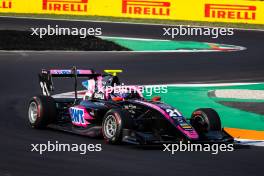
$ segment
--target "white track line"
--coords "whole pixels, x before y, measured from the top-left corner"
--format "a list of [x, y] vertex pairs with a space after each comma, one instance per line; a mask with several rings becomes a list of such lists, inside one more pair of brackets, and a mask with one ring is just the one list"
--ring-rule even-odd
[[[220, 86], [218, 87], [223, 86], [233, 86], [246, 85], [250, 85], [263, 84], [261, 83], [214, 83], [210, 84], [211, 83], [207, 84], [168, 84], [152, 85], [142, 85], [148, 87], [166, 86], [183, 87], [215, 87]], [[67, 96], [65, 97], [71, 96], [69, 97], [74, 97], [74, 92], [67, 92], [63, 93], [52, 95], [56, 97], [60, 96], [64, 97]], [[79, 90], [78, 93], [80, 93], [85, 91], [87, 90]]]
[[[44, 53], [42, 52], [47, 53], [97, 53], [95, 52], [102, 53], [102, 52], [109, 53], [196, 53], [213, 52], [231, 52], [240, 51], [238, 50], [225, 51], [219, 50], [166, 50], [150, 51], [152, 50], [146, 51], [72, 51], [48, 50], [39, 51], [23, 50], [11, 50], [13, 51], [5, 50], [0, 50], [0, 53]], [[243, 50], [242, 48], [241, 50]]]
[[107, 36], [99, 36], [99, 38], [106, 39], [121, 39], [132, 40], [147, 41], [165, 41], [163, 42], [170, 41], [174, 41], [172, 40], [157, 39], [152, 39], [144, 38], [130, 37], [121, 37]]
[[[179, 24], [175, 25], [171, 24], [153, 23], [149, 23], [131, 22], [117, 22], [113, 21], [95, 20], [87, 20], [69, 19], [54, 19], [50, 18], [32, 17], [24, 17], [4, 16], [0, 16], [1, 17], [13, 18], [22, 19], [39, 19], [44, 20], [61, 21], [69, 21], [86, 22], [103, 23], [123, 24], [147, 25], [150, 26], [190, 26], [195, 27], [212, 28], [221, 28], [221, 26], [206, 26], [200, 25], [202, 26], [194, 25], [181, 25]], [[264, 29], [248, 29], [236, 28], [232, 28], [234, 29], [244, 31], [255, 31], [264, 32]], [[195, 21], [198, 22], [204, 22], [202, 21]], [[190, 23], [192, 22], [194, 21], [190, 21]], [[125, 18], [124, 20], [126, 20]], [[186, 22], [188, 22], [187, 20]], [[236, 24], [235, 22], [234, 24]]]
[[[226, 45], [234, 48], [228, 48], [231, 50], [223, 50], [211, 49], [213, 50], [205, 49], [194, 49], [190, 50], [186, 49], [170, 50], [157, 50], [137, 51], [74, 51], [54, 50], [45, 50], [41, 51], [27, 50], [11, 50], [13, 51], [7, 50], [0, 50], [0, 54], [1, 52], [14, 53], [22, 53], [20, 52], [27, 53], [33, 53], [31, 52], [38, 53], [47, 52], [52, 53], [56, 53], [60, 52], [71, 53], [82, 52], [80, 53], [90, 52], [94, 52], [121, 53], [159, 53], [163, 52], [170, 53], [197, 53], [202, 52], [200, 53], [209, 52], [227, 52], [242, 51], [248, 49], [245, 47], [233, 45], [224, 44], [212, 43], [206, 43], [209, 44], [216, 44], [221, 46], [222, 45]], [[103, 36], [98, 37], [106, 40], [109, 39], [123, 39], [130, 40], [149, 41], [160, 41], [164, 42], [169, 41], [174, 41], [172, 40], [152, 39], [145, 38], [141, 38], [123, 37], [115, 37]], [[207, 42], [203, 42], [201, 43], [205, 43]]]
[[213, 92], [215, 97], [220, 98], [226, 98], [241, 99], [245, 99], [243, 100], [249, 99], [260, 100], [264, 100], [264, 90], [258, 90], [240, 89], [226, 89], [222, 90], [221, 89], [212, 91], [210, 92]]
[[236, 138], [235, 140], [239, 142], [238, 144], [242, 145], [246, 145], [259, 146], [264, 147], [264, 140], [258, 140], [246, 139], [242, 139]]
[[151, 85], [144, 85], [147, 86], [164, 86], [179, 87], [214, 87], [229, 86], [238, 86], [247, 85], [251, 85], [264, 84], [262, 83], [200, 83], [194, 84], [196, 83], [191, 84], [192, 83], [188, 84], [167, 84]]
[[[147, 41], [157, 41], [166, 42], [171, 41], [173, 42], [174, 40], [155, 39], [142, 38], [130, 37], [122, 37], [106, 36], [99, 36], [99, 38], [106, 39], [123, 39], [130, 40]], [[227, 47], [224, 47], [232, 50], [233, 48], [233, 51], [240, 51], [248, 49], [245, 47], [233, 45], [217, 43], [200, 42], [197, 43], [202, 43], [214, 45], [219, 45], [221, 49], [221, 45], [226, 45]], [[201, 50], [197, 49], [199, 50], [175, 50], [181, 52], [187, 51], [200, 52], [198, 51], [205, 52], [229, 52], [231, 51], [217, 50]], [[164, 51], [165, 52], [170, 52], [170, 51], [174, 52], [174, 50], [161, 50], [160, 52]], [[183, 41], [186, 42], [191, 42], [189, 41]], [[150, 52], [154, 52], [156, 51], [152, 51]], [[230, 48], [228, 48], [229, 45]], [[177, 42], [176, 40], [175, 42]], [[196, 42], [195, 40], [194, 42]]]

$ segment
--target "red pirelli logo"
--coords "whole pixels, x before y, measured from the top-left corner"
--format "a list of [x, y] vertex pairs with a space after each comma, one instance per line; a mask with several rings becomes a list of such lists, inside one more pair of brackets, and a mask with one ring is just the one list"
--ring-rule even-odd
[[0, 0], [0, 8], [5, 9], [11, 9], [12, 7], [12, 0]]
[[75, 12], [87, 12], [88, 0], [43, 0], [43, 10], [52, 11], [61, 11], [68, 12], [66, 11]]
[[205, 4], [205, 17], [210, 18], [230, 19], [234, 19], [251, 20], [255, 20], [256, 18], [256, 6], [238, 5], [233, 5], [215, 4]]
[[170, 2], [153, 1], [145, 0], [123, 0], [122, 9], [122, 13], [127, 14], [131, 14], [146, 15], [150, 15], [165, 16], [169, 16], [170, 14], [170, 6], [171, 6]]

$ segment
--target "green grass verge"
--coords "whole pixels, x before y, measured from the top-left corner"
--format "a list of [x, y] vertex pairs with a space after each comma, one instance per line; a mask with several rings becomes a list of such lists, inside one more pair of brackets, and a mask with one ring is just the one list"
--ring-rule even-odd
[[[200, 108], [214, 108], [219, 114], [221, 118], [224, 127], [244, 129], [264, 131], [264, 116], [259, 114], [249, 112], [225, 106], [218, 103], [212, 98], [208, 97], [208, 91], [220, 89], [243, 89], [260, 90], [264, 90], [264, 84], [259, 84], [255, 85], [234, 86], [212, 87], [180, 87], [168, 86], [168, 93], [164, 94], [154, 94], [151, 96], [161, 96], [163, 101], [177, 108], [181, 111], [184, 116], [188, 118], [195, 109]], [[151, 97], [146, 96], [147, 100]], [[255, 102], [255, 100], [251, 100], [251, 102]]]
[[115, 37], [111, 37], [103, 36], [99, 38], [101, 38], [107, 41], [113, 42], [125, 48], [127, 48], [133, 51], [173, 51], [180, 50], [193, 51], [198, 52], [203, 50], [218, 51], [220, 50], [223, 51], [227, 48], [231, 48], [235, 50], [240, 49], [239, 47], [231, 45], [217, 44], [211, 44], [204, 42], [184, 41], [173, 41], [167, 40], [149, 39], [145, 39], [143, 40], [134, 38], [134, 39], [129, 38]]
[[112, 17], [94, 16], [88, 16], [68, 15], [63, 15], [43, 14], [28, 14], [8, 13], [0, 13], [1, 16], [6, 16], [27, 17], [43, 18], [60, 19], [66, 19], [87, 20], [103, 21], [122, 22], [141, 23], [154, 24], [158, 24], [179, 25], [183, 25], [202, 26], [223, 27], [233, 28], [252, 29], [264, 29], [264, 25], [254, 24], [234, 23], [230, 23], [210, 22], [190, 21], [174, 20], [169, 20], [149, 19], [145, 19], [125, 18]]
[[167, 50], [165, 51], [171, 50], [171, 51], [183, 49], [188, 50], [209, 50], [213, 48], [207, 43], [201, 42], [177, 41], [170, 41], [156, 40], [150, 39], [152, 40], [143, 40], [133, 39], [129, 39], [118, 37], [101, 37], [102, 39], [113, 42], [119, 45], [134, 51], [158, 51]]

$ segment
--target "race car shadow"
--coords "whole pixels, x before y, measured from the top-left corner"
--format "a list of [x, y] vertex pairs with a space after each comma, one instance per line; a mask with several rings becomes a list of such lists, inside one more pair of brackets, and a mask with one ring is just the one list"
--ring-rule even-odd
[[[166, 144], [144, 144], [146, 145], [124, 143], [124, 142], [122, 143], [117, 145], [111, 145], [113, 146], [119, 147], [123, 148], [122, 147], [134, 150], [160, 150], [158, 151], [163, 150], [169, 145], [180, 145], [180, 143]], [[94, 143], [99, 143], [110, 146], [111, 144], [107, 143], [104, 139], [103, 136], [91, 137], [86, 136], [77, 134], [70, 132], [68, 132], [67, 135], [72, 135], [78, 137], [89, 139], [89, 142], [94, 141]], [[233, 146], [234, 150], [241, 150], [252, 149], [253, 146], [249, 145], [241, 144], [237, 143], [233, 143]], [[62, 131], [57, 129], [49, 128], [45, 130], [50, 130], [56, 132], [66, 134], [64, 133], [68, 131]], [[210, 146], [217, 144], [215, 143], [211, 143]], [[198, 144], [200, 143], [196, 143], [194, 144]], [[220, 142], [219, 144], [216, 145], [220, 145]], [[191, 144], [190, 142], [189, 144]]]
[[[123, 144], [130, 147], [131, 148], [133, 148], [143, 150], [160, 150], [166, 148], [167, 145], [168, 147], [168, 144], [151, 145], [139, 145]], [[234, 150], [240, 150], [251, 149], [253, 147], [249, 145], [234, 144], [233, 146]], [[174, 143], [174, 144], [178, 144], [179, 146], [179, 143]], [[209, 144], [211, 146], [215, 144]], [[172, 145], [173, 145], [173, 144], [169, 144]], [[220, 145], [219, 143], [218, 145]]]

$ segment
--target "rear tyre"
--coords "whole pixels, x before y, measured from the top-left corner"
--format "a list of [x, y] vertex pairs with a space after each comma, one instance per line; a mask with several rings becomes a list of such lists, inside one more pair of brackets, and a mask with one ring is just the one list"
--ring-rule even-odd
[[31, 126], [38, 129], [44, 128], [49, 124], [53, 122], [56, 118], [57, 114], [56, 108], [56, 104], [55, 100], [51, 97], [47, 96], [34, 96], [30, 101], [28, 107], [28, 119]]
[[128, 112], [120, 109], [110, 109], [105, 115], [102, 124], [102, 130], [103, 136], [107, 143], [114, 144], [118, 144], [122, 143], [122, 137], [123, 129], [131, 129], [133, 123]]
[[194, 111], [192, 114], [190, 121], [191, 124], [197, 132], [202, 133], [206, 133], [210, 131], [220, 131], [222, 130], [220, 117], [219, 116], [217, 112], [213, 109], [209, 108], [202, 108]]

